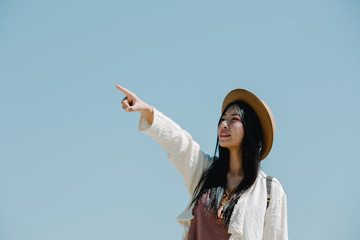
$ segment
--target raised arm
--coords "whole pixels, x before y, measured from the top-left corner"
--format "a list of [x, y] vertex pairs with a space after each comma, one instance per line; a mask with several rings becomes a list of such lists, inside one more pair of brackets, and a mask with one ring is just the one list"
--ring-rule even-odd
[[139, 130], [153, 138], [168, 154], [169, 161], [173, 164], [182, 176], [185, 182], [186, 188], [191, 196], [203, 172], [208, 168], [212, 161], [209, 155], [205, 154], [201, 151], [200, 146], [194, 141], [189, 133], [181, 128], [180, 126], [153, 107], [144, 102], [133, 93], [119, 85], [115, 86], [127, 96], [122, 101], [123, 109], [128, 112], [140, 112], [142, 116], [139, 122]]
[[133, 93], [127, 89], [117, 84], [116, 86], [119, 90], [125, 94], [125, 98], [123, 99], [121, 103], [123, 107], [123, 109], [127, 112], [140, 112], [142, 116], [146, 119], [149, 124], [152, 125], [154, 117], [154, 111], [153, 107], [143, 101]]

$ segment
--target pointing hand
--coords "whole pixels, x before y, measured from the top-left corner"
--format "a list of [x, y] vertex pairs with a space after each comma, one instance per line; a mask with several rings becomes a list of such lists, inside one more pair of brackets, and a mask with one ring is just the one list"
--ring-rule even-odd
[[153, 120], [153, 108], [149, 105], [143, 101], [133, 93], [125, 88], [117, 84], [116, 85], [117, 89], [124, 93], [126, 97], [123, 99], [121, 103], [123, 107], [122, 108], [127, 112], [140, 112], [145, 119], [151, 124], [152, 124]]

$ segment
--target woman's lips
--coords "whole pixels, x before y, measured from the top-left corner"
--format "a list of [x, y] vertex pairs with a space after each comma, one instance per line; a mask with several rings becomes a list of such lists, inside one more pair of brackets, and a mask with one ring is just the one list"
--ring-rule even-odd
[[222, 131], [220, 133], [220, 138], [225, 138], [230, 137], [230, 134], [228, 132]]

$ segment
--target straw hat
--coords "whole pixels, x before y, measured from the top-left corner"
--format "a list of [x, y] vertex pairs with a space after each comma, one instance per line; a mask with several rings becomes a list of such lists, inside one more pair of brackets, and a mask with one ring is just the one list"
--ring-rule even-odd
[[267, 156], [271, 149], [273, 142], [273, 138], [275, 131], [275, 122], [274, 117], [270, 109], [266, 103], [261, 100], [254, 94], [244, 89], [235, 89], [228, 93], [224, 99], [222, 106], [222, 110], [221, 113], [223, 113], [226, 107], [231, 103], [238, 101], [242, 101], [246, 103], [254, 110], [258, 117], [262, 128], [263, 142], [263, 147], [261, 155], [261, 161]]

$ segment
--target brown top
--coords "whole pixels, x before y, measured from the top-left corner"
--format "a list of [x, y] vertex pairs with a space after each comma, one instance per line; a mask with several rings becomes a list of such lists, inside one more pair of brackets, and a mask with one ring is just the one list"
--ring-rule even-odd
[[209, 193], [205, 193], [199, 200], [197, 205], [194, 207], [193, 212], [194, 217], [191, 221], [188, 240], [227, 240], [230, 238], [230, 234], [228, 232], [228, 225], [224, 226], [223, 219], [221, 219], [206, 211], [206, 203], [208, 199]]

